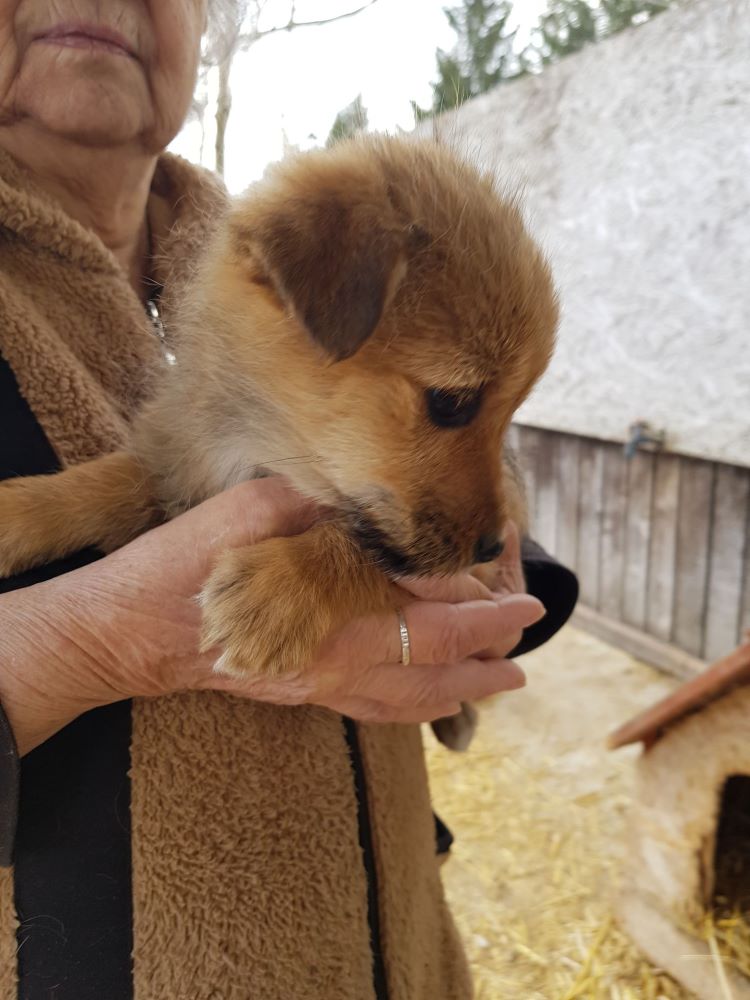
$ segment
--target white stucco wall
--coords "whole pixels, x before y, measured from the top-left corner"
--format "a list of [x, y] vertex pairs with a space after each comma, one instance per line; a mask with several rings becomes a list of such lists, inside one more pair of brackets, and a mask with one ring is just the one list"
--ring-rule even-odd
[[567, 58], [538, 77], [503, 86], [439, 120], [438, 129], [493, 168], [513, 186], [524, 184], [530, 221], [549, 252], [561, 292], [563, 315], [558, 352], [546, 379], [518, 416], [531, 425], [624, 441], [629, 424], [642, 418], [667, 431], [669, 448], [686, 453], [750, 466], [750, 0], [684, 0], [652, 21]]

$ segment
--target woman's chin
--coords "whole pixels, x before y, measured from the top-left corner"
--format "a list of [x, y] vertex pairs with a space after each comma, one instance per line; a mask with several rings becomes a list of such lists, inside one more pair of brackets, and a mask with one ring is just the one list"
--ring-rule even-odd
[[[43, 88], [39, 86], [28, 76], [20, 83], [16, 107], [24, 118], [33, 120], [47, 131], [85, 145], [98, 146], [120, 145], [129, 142], [147, 130], [150, 124], [151, 107], [143, 79], [125, 80], [71, 72], [73, 67], [57, 65], [56, 72], [48, 74]], [[133, 75], [133, 69], [128, 67], [125, 72]]]

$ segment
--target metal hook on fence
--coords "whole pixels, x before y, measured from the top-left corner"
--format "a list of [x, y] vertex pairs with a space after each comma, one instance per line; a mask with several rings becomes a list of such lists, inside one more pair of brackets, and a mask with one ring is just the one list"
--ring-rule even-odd
[[656, 430], [646, 421], [637, 421], [629, 427], [630, 437], [623, 447], [626, 459], [632, 459], [638, 450], [659, 450], [664, 446], [667, 433], [663, 430]]

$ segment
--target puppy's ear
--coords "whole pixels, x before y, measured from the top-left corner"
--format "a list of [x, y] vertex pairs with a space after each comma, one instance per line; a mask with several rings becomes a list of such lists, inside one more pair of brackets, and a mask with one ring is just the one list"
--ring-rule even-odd
[[292, 199], [281, 209], [257, 213], [249, 226], [238, 227], [235, 231], [238, 249], [250, 251], [261, 273], [260, 281], [269, 281], [284, 304], [292, 310], [314, 340], [336, 361], [352, 357], [374, 331], [406, 271], [406, 235], [403, 229], [376, 204], [351, 202], [336, 193], [314, 200]]

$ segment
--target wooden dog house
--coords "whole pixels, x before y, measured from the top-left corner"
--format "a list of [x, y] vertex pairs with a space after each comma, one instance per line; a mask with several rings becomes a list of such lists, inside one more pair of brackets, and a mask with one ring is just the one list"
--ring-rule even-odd
[[731, 997], [735, 1000], [750, 1000], [750, 980], [722, 962], [716, 950], [690, 932], [718, 901], [735, 905], [750, 916], [750, 634], [737, 650], [616, 731], [609, 739], [610, 749], [641, 741], [645, 747], [637, 766], [637, 786], [631, 818], [623, 890], [617, 904], [622, 925], [646, 955], [703, 1000]]

